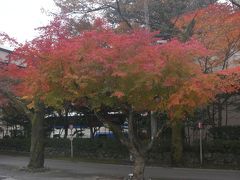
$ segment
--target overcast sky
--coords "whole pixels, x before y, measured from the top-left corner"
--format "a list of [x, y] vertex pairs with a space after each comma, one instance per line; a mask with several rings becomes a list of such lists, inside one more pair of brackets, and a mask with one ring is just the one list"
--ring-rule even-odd
[[36, 34], [37, 33], [33, 30], [36, 28], [40, 26], [45, 25], [47, 24], [50, 18], [41, 12], [42, 7], [43, 8], [47, 10], [55, 10], [56, 8], [54, 5], [53, 0], [1, 0], [0, 3], [0, 32], [5, 32], [11, 36], [11, 37], [15, 37], [18, 41], [23, 42], [26, 40], [31, 40]]

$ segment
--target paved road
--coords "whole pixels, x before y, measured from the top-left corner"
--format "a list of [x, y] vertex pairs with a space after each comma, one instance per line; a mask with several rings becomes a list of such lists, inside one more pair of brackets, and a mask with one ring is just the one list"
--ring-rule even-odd
[[[21, 166], [22, 167], [27, 164], [29, 158], [25, 157], [0, 155], [0, 180], [43, 180], [47, 179], [50, 180], [74, 180], [78, 179], [87, 180], [96, 180], [94, 179], [103, 180], [119, 180], [124, 178], [127, 174], [131, 172], [131, 166], [123, 165], [101, 164], [97, 163], [77, 162], [72, 162], [68, 161], [60, 160], [47, 159], [45, 164], [50, 170], [45, 172], [33, 173], [26, 172], [21, 170]], [[149, 167], [148, 167], [146, 169], [146, 177], [159, 180], [240, 180], [240, 171], [230, 170], [220, 170], [198, 169], [176, 168]], [[8, 177], [9, 179], [5, 179]]]

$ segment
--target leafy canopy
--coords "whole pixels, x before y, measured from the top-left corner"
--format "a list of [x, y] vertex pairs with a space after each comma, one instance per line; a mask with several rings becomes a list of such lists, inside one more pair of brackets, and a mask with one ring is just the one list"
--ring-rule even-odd
[[239, 63], [234, 60], [230, 60], [234, 55], [239, 52], [240, 48], [240, 11], [233, 9], [233, 7], [228, 4], [215, 4], [209, 6], [205, 8], [199, 9], [190, 13], [187, 13], [177, 19], [176, 25], [183, 30], [190, 22], [194, 21], [194, 25], [192, 34], [194, 38], [200, 41], [207, 49], [212, 51], [212, 56], [213, 58], [203, 59], [199, 62], [204, 72], [209, 72], [226, 69], [230, 67]]
[[[104, 26], [101, 21], [97, 21], [93, 30], [84, 32], [76, 36], [71, 36], [64, 28], [59, 35], [60, 23], [55, 23], [43, 30], [43, 36], [28, 43], [16, 50], [15, 55], [15, 59], [25, 59], [26, 68], [18, 69], [18, 76], [21, 77], [22, 82], [17, 88], [20, 95], [27, 99], [33, 101], [35, 96], [41, 98], [47, 106], [61, 107], [65, 101], [77, 102], [81, 102], [85, 105], [97, 110], [103, 107], [110, 107], [125, 110], [130, 107], [137, 111], [145, 111], [156, 110], [167, 111], [172, 118], [181, 118], [187, 113], [189, 113], [198, 106], [203, 105], [213, 98], [215, 86], [213, 82], [217, 79], [212, 75], [207, 75], [202, 73], [199, 66], [194, 62], [200, 57], [205, 56], [209, 53], [202, 45], [193, 39], [185, 43], [182, 43], [175, 39], [165, 44], [158, 44], [158, 39], [153, 36], [157, 33], [150, 33], [141, 29], [128, 33], [119, 34]], [[58, 33], [54, 32], [56, 29]]]

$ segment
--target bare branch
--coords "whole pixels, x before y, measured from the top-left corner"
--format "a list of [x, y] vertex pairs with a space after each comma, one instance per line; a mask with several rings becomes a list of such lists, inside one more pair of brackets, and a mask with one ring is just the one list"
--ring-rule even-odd
[[129, 148], [132, 148], [132, 146], [129, 141], [124, 135], [120, 127], [115, 124], [103, 117], [98, 113], [94, 111], [94, 115], [104, 124], [110, 125], [109, 126], [114, 133], [121, 142], [123, 144]]
[[240, 8], [240, 3], [237, 2], [233, 0], [230, 0], [231, 3], [237, 7]]
[[131, 25], [128, 21], [123, 15], [121, 11], [120, 4], [119, 5], [119, 0], [116, 0], [117, 9], [116, 9], [118, 13], [121, 18], [127, 25], [130, 29], [133, 29]]
[[159, 129], [155, 135], [155, 136], [152, 137], [151, 140], [143, 151], [146, 153], [151, 150], [151, 149], [156, 141], [162, 133], [167, 126], [168, 128], [168, 124], [167, 123], [165, 124]]

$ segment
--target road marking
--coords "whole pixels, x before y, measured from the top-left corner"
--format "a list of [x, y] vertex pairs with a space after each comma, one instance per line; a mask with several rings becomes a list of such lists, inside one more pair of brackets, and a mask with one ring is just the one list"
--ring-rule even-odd
[[16, 179], [8, 177], [2, 176], [0, 176], [0, 180], [16, 180]]

